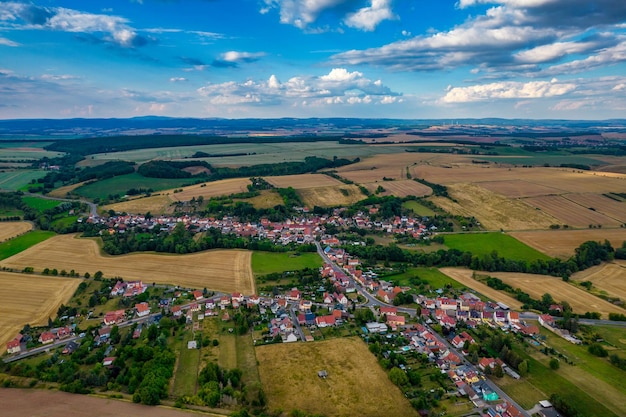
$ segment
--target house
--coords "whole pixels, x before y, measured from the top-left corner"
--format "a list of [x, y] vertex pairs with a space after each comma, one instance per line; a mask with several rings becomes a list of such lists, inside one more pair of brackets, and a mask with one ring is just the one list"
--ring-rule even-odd
[[203, 299], [204, 297], [202, 291], [196, 290], [192, 292], [193, 299], [197, 301]]
[[114, 360], [115, 362], [116, 357], [107, 357], [103, 359], [102, 365], [105, 367], [109, 367], [113, 366]]
[[21, 341], [17, 338], [14, 339], [6, 343], [7, 351], [8, 354], [19, 353], [21, 350]]
[[370, 323], [366, 323], [366, 328], [369, 333], [379, 333], [383, 334], [387, 332], [388, 328], [386, 324], [382, 323], [374, 322], [368, 322]]
[[189, 305], [189, 309], [192, 313], [200, 311], [200, 305], [197, 303], [194, 302]]
[[236, 300], [240, 303], [240, 304], [244, 302], [244, 297], [241, 293], [237, 292], [235, 292], [231, 294], [231, 299]]
[[105, 315], [103, 321], [105, 325], [111, 325], [119, 323], [125, 320], [125, 310], [115, 310], [117, 311], [107, 312]]
[[141, 302], [143, 303], [135, 304], [135, 308], [137, 315], [137, 317], [144, 317], [150, 314], [150, 307], [148, 303], [146, 302]]
[[134, 339], [138, 339], [141, 335], [142, 331], [142, 324], [140, 323], [135, 329], [133, 332], [132, 338]]
[[53, 342], [55, 338], [55, 336], [52, 332], [46, 331], [41, 334], [38, 340], [39, 340], [40, 343], [44, 344], [48, 344]]
[[62, 339], [64, 339], [71, 336], [71, 331], [69, 327], [61, 327], [57, 329], [57, 338]]
[[331, 304], [333, 303], [333, 299], [330, 294], [326, 293], [324, 293], [323, 298], [323, 303], [326, 304]]
[[111, 328], [112, 327], [106, 326], [99, 329], [98, 330], [98, 335], [101, 340], [110, 337], [111, 329]]
[[311, 300], [301, 299], [299, 305], [299, 310], [301, 311], [305, 311], [310, 310], [312, 306], [312, 302]]
[[488, 358], [484, 357], [479, 360], [478, 367], [483, 371], [484, 371], [488, 368], [494, 369], [493, 368], [495, 367], [496, 363], [495, 359], [491, 358]]
[[79, 345], [75, 342], [74, 341], [70, 341], [65, 347], [62, 352], [64, 354], [71, 354], [77, 349]]
[[518, 312], [510, 311], [510, 309], [507, 313], [508, 315], [507, 319], [509, 323], [519, 323], [519, 314]]
[[287, 300], [296, 302], [300, 301], [301, 295], [300, 291], [296, 288], [292, 288], [290, 292], [289, 292], [287, 296]]
[[538, 317], [539, 322], [542, 326], [547, 327], [553, 327], [555, 326], [555, 322], [553, 318], [548, 314], [543, 314]]
[[126, 286], [124, 282], [122, 281], [117, 281], [110, 293], [111, 296], [118, 296], [123, 294]]
[[396, 316], [397, 314], [397, 308], [395, 307], [385, 306], [381, 306], [379, 312], [381, 316], [384, 315], [388, 317], [391, 316]]
[[172, 310], [173, 317], [179, 318], [182, 314], [182, 309], [180, 305], [177, 305], [173, 307], [172, 308], [171, 312]]
[[345, 306], [348, 304], [348, 299], [344, 294], [340, 292], [341, 293], [334, 293], [333, 296], [337, 302], [338, 302]]
[[317, 326], [321, 328], [330, 326], [334, 326], [336, 321], [334, 316], [332, 315], [327, 315], [325, 316], [317, 316], [315, 319], [315, 323]]
[[404, 326], [406, 323], [406, 319], [404, 316], [398, 315], [391, 315], [386, 317], [387, 325], [388, 323], [391, 327]]
[[231, 299], [229, 296], [225, 295], [225, 296], [220, 297], [219, 305], [223, 308], [230, 305], [231, 303]]

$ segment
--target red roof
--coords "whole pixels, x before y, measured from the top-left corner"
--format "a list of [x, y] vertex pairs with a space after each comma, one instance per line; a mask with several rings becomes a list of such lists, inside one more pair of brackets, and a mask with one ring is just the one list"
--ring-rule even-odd
[[14, 339], [10, 341], [5, 345], [7, 346], [7, 350], [12, 349], [16, 347], [20, 346], [20, 342], [18, 339]]

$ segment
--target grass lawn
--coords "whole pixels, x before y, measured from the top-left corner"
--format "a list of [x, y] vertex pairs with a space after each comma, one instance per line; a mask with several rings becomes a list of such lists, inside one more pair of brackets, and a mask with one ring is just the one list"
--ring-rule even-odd
[[170, 179], [148, 178], [136, 173], [130, 173], [132, 174], [122, 175], [81, 186], [74, 191], [75, 194], [91, 199], [97, 198], [102, 199], [107, 198], [111, 195], [117, 195], [124, 196], [130, 188], [137, 188], [150, 189], [157, 191], [173, 188], [181, 187], [185, 184], [189, 184], [193, 183], [193, 179]]
[[22, 201], [28, 206], [38, 211], [38, 212], [42, 212], [46, 210], [54, 208], [60, 205], [61, 203], [60, 201], [45, 199], [42, 198], [25, 196], [26, 197], [22, 197]]
[[35, 230], [27, 233], [5, 242], [0, 243], [0, 261], [8, 258], [27, 249], [56, 235], [54, 232], [48, 231]]
[[436, 213], [431, 209], [423, 205], [416, 201], [407, 201], [402, 204], [402, 207], [411, 210], [415, 215], [420, 216], [434, 216]]
[[499, 256], [510, 259], [529, 262], [540, 259], [545, 260], [550, 260], [550, 257], [526, 245], [509, 235], [496, 232], [494, 233], [476, 233], [448, 234], [444, 236], [444, 244], [451, 249], [470, 252], [474, 255], [480, 256], [485, 255], [490, 255], [493, 251], [497, 252]]
[[179, 343], [179, 353], [177, 367], [172, 392], [175, 397], [179, 397], [185, 395], [195, 395], [200, 361], [200, 349], [187, 349], [187, 342], [193, 340], [193, 332], [189, 330], [183, 333], [182, 339]]
[[276, 273], [288, 271], [301, 270], [307, 268], [317, 268], [321, 266], [323, 262], [321, 257], [315, 252], [307, 253], [302, 253], [288, 252], [284, 253], [264, 252], [257, 251], [252, 254], [252, 269], [255, 276], [260, 276], [272, 273]]
[[441, 272], [436, 268], [416, 267], [418, 268], [410, 268], [405, 272], [400, 274], [382, 277], [385, 280], [392, 281], [394, 284], [404, 286], [411, 286], [410, 279], [417, 276], [422, 280], [426, 280], [433, 289], [443, 288], [448, 285], [449, 285], [456, 289], [461, 289], [466, 287]]

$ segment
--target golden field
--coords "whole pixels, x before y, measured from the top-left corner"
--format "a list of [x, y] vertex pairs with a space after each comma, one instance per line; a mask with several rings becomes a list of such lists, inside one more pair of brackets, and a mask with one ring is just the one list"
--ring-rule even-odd
[[15, 337], [25, 324], [36, 326], [47, 325], [49, 318], [54, 318], [60, 305], [68, 302], [83, 279], [73, 278], [47, 277], [35, 275], [16, 273], [0, 272], [0, 325], [0, 346], [4, 347], [4, 344]]
[[357, 202], [365, 198], [358, 186], [340, 183], [340, 185], [299, 189], [298, 193], [306, 207], [312, 208], [316, 206], [324, 207], [328, 207], [340, 205], [349, 205]]
[[101, 208], [106, 211], [113, 210], [116, 212], [123, 212], [137, 214], [144, 214], [148, 212], [154, 215], [159, 214], [169, 214], [174, 211], [173, 200], [171, 196], [167, 194], [156, 194], [148, 197], [135, 198], [121, 202], [107, 205]]
[[604, 240], [609, 240], [614, 248], [621, 247], [622, 243], [626, 240], [626, 229], [622, 228], [614, 228], [610, 229], [552, 230], [522, 231], [516, 231], [510, 233], [513, 237], [547, 255], [553, 257], [558, 257], [564, 259], [571, 257], [575, 254], [575, 249], [583, 243], [587, 241], [593, 241], [604, 242]]
[[196, 199], [201, 196], [206, 199], [213, 197], [229, 195], [235, 193], [248, 192], [247, 185], [252, 184], [248, 178], [232, 178], [207, 183], [197, 184], [182, 188], [183, 191], [175, 193], [171, 190], [161, 192], [161, 194], [170, 194], [171, 198], [176, 201], [188, 201], [195, 197]]
[[147, 253], [135, 253], [117, 256], [102, 255], [96, 240], [79, 238], [75, 234], [55, 236], [43, 242], [1, 262], [0, 266], [21, 269], [31, 265], [37, 272], [47, 268], [74, 270], [83, 274], [88, 271], [92, 274], [101, 270], [106, 278], [121, 277], [126, 280], [141, 280], [147, 283], [152, 283], [177, 285], [188, 288], [207, 289], [229, 293], [237, 291], [246, 294], [256, 293], [251, 266], [251, 252], [238, 250], [214, 250], [182, 255]]
[[470, 288], [496, 302], [501, 302], [507, 305], [512, 309], [517, 310], [521, 310], [522, 303], [505, 293], [494, 289], [472, 278], [473, 271], [468, 269], [462, 268], [447, 267], [438, 269], [443, 273], [456, 281], [469, 288]]
[[270, 176], [264, 177], [267, 182], [278, 188], [286, 188], [291, 187], [297, 190], [308, 188], [339, 186], [344, 185], [341, 181], [323, 174], [302, 174], [300, 175]]
[[32, 224], [28, 222], [17, 221], [15, 222], [0, 222], [0, 242], [3, 242], [17, 236], [27, 232], [32, 229]]
[[418, 182], [406, 179], [408, 180], [386, 181], [362, 184], [371, 192], [375, 193], [379, 185], [386, 190], [379, 195], [391, 195], [399, 197], [413, 196], [420, 197], [430, 195], [432, 192], [431, 188]]
[[564, 196], [542, 196], [524, 199], [528, 204], [558, 219], [555, 223], [559, 224], [568, 225], [572, 227], [581, 228], [587, 227], [591, 224], [594, 225], [619, 226], [622, 222], [618, 221], [589, 208], [576, 203], [568, 199]]
[[572, 275], [571, 279], [578, 282], [589, 281], [598, 289], [604, 293], [614, 297], [619, 297], [622, 301], [626, 301], [626, 261], [621, 260], [608, 263], [604, 263], [576, 273]]
[[[310, 414], [322, 414], [329, 417], [377, 417], [382, 415], [392, 417], [416, 416], [417, 412], [411, 406], [399, 389], [389, 379], [363, 341], [358, 338], [342, 338], [316, 342], [266, 345], [257, 347], [256, 352], [261, 380], [266, 394], [269, 409], [290, 411], [295, 409], [305, 410]], [[326, 370], [329, 376], [323, 380], [316, 374], [321, 370]]]

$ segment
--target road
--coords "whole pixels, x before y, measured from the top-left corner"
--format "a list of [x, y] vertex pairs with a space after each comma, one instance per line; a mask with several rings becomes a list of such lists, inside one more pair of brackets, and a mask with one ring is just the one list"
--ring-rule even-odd
[[86, 200], [80, 199], [74, 199], [60, 198], [48, 196], [43, 194], [29, 193], [24, 193], [24, 195], [45, 199], [50, 200], [60, 201], [67, 202], [76, 202], [88, 205], [90, 208], [90, 216], [94, 218], [98, 218], [97, 209], [97, 205], [94, 203]]

